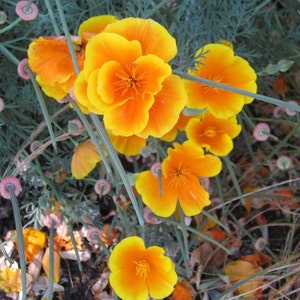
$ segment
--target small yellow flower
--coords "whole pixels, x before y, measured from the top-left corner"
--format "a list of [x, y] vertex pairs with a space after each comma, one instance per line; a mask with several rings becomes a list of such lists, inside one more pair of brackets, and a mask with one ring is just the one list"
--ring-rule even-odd
[[128, 237], [119, 242], [112, 252], [109, 261], [109, 265], [111, 272], [109, 280], [112, 287], [118, 296], [123, 299], [130, 300], [147, 300], [150, 296], [156, 299], [163, 299], [171, 294], [177, 281], [177, 275], [175, 271], [175, 266], [171, 259], [164, 255], [165, 252], [163, 248], [156, 246], [146, 248], [142, 239], [136, 236]]
[[[224, 44], [208, 44], [198, 50], [196, 54], [195, 69], [189, 70], [189, 74], [244, 90], [249, 92], [256, 93], [257, 89], [255, 72], [246, 60], [234, 54], [234, 50]], [[241, 111], [244, 105], [252, 102], [253, 98], [245, 96], [218, 88], [187, 80], [186, 79], [185, 84], [189, 99], [187, 105], [188, 108], [206, 109], [217, 118], [227, 118], [237, 114]]]
[[168, 148], [168, 157], [162, 163], [162, 190], [160, 190], [158, 177], [153, 175], [151, 171], [145, 171], [140, 173], [136, 179], [135, 186], [138, 192], [142, 197], [142, 201], [157, 215], [163, 217], [167, 217], [175, 212], [178, 202], [186, 216], [191, 216], [199, 214], [205, 206], [210, 205], [209, 194], [202, 186], [198, 177], [209, 177], [217, 175], [221, 170], [222, 164], [218, 157], [211, 155], [205, 155], [203, 149], [189, 141], [187, 141], [182, 144], [174, 143], [175, 149]]
[[220, 119], [215, 117], [209, 113], [205, 113], [201, 119], [195, 118], [190, 120], [186, 128], [186, 132], [188, 139], [196, 143], [198, 146], [203, 147], [208, 151], [216, 155], [220, 156], [224, 156], [228, 154], [233, 148], [233, 143], [232, 139], [236, 137], [240, 133], [241, 129], [241, 125], [237, 125], [237, 120], [235, 116], [227, 119]]

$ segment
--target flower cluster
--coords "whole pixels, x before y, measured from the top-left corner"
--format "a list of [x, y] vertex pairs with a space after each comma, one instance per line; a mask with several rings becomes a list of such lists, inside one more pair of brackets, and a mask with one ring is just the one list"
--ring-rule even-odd
[[[104, 125], [112, 144], [118, 152], [127, 155], [139, 155], [143, 147], [147, 146], [149, 137], [175, 143], [167, 149], [167, 154], [161, 163], [157, 161], [150, 170], [140, 172], [135, 178], [135, 187], [147, 209], [161, 217], [168, 217], [180, 210], [187, 216], [197, 216], [205, 207], [210, 205], [210, 195], [202, 181], [221, 173], [222, 165], [220, 157], [228, 155], [233, 149], [233, 139], [238, 136], [242, 129], [237, 120], [237, 115], [242, 109], [244, 105], [252, 102], [253, 98], [231, 92], [220, 88], [218, 84], [209, 86], [197, 81], [197, 77], [250, 92], [256, 93], [256, 74], [247, 61], [236, 55], [230, 44], [223, 43], [206, 45], [195, 53], [195, 67], [187, 71], [190, 75], [195, 76], [195, 80], [185, 80], [173, 74], [170, 62], [177, 53], [176, 41], [163, 26], [151, 19], [129, 18], [119, 20], [112, 15], [92, 17], [80, 25], [77, 37], [71, 37], [75, 58], [72, 62], [69, 46], [65, 37], [40, 37], [30, 44], [28, 52], [28, 65], [36, 75], [36, 79], [46, 94], [60, 102], [69, 93], [83, 112], [102, 116]], [[117, 294], [124, 299], [146, 299], [150, 296], [159, 299], [166, 297], [172, 292], [177, 281], [177, 276], [171, 259], [165, 257], [163, 249], [155, 246], [146, 248], [142, 239], [135, 237], [129, 237], [122, 240], [111, 253], [109, 264], [111, 270], [110, 283]], [[85, 178], [101, 159], [100, 155], [90, 139], [76, 147], [71, 163], [72, 176], [78, 179]], [[95, 184], [95, 190], [98, 195], [109, 193], [112, 187], [109, 181], [100, 178]], [[185, 139], [180, 143], [175, 141], [178, 131], [185, 131]], [[193, 109], [197, 114], [190, 116], [185, 115], [185, 108]], [[131, 284], [134, 277], [135, 286]]]

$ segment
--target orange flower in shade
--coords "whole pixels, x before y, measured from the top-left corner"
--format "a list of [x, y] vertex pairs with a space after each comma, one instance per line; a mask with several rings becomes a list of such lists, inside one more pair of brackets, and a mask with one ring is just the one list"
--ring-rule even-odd
[[167, 62], [175, 56], [177, 50], [174, 38], [168, 34], [165, 28], [154, 21], [135, 18], [127, 18], [108, 25], [104, 31], [90, 39], [86, 48], [84, 66], [75, 83], [74, 92], [78, 103], [85, 111], [103, 115], [104, 126], [113, 134], [119, 136], [128, 136], [137, 135], [145, 139], [150, 135], [159, 137], [171, 130], [178, 120], [180, 111], [184, 108], [187, 100], [183, 82], [179, 77], [171, 74], [172, 70]]
[[[53, 37], [39, 37], [38, 39], [34, 39], [29, 46], [28, 53], [29, 65], [31, 69], [36, 75], [36, 79], [46, 95], [59, 101], [63, 99], [70, 91], [77, 76], [75, 70], [65, 36]], [[102, 32], [106, 25], [117, 20], [114, 16], [104, 15], [102, 16], [94, 17], [82, 23], [82, 24], [79, 28], [78, 36], [72, 36], [71, 40], [74, 46], [76, 58], [80, 69], [82, 69], [85, 56], [85, 46], [89, 38], [93, 35]]]
[[162, 140], [169, 142], [174, 141], [178, 133], [178, 131], [184, 131], [186, 127], [186, 126], [191, 119], [195, 117], [196, 116], [188, 116], [183, 114], [183, 112], [181, 112], [179, 116], [179, 118], [177, 122], [170, 131], [161, 137], [159, 138]]
[[209, 194], [202, 186], [198, 177], [211, 177], [217, 175], [221, 170], [222, 164], [218, 157], [211, 155], [205, 155], [203, 149], [189, 141], [187, 141], [182, 144], [174, 143], [174, 149], [169, 148], [167, 157], [162, 163], [162, 178], [161, 176], [162, 186], [160, 191], [159, 178], [150, 171], [146, 171], [142, 172], [137, 176], [135, 184], [136, 189], [142, 197], [142, 201], [157, 215], [163, 217], [167, 217], [174, 213], [176, 209], [178, 201], [185, 215], [190, 216], [196, 215], [200, 213], [204, 207], [210, 205]]
[[[36, 229], [32, 228], [25, 228], [24, 230], [23, 228], [24, 245], [26, 261], [27, 263], [31, 263], [38, 252], [45, 247], [46, 241], [46, 233]], [[15, 240], [16, 245], [18, 248], [18, 242], [19, 241]]]
[[236, 137], [241, 132], [242, 126], [237, 124], [237, 120], [235, 116], [231, 117], [227, 119], [220, 119], [215, 117], [210, 113], [203, 114], [201, 119], [195, 118], [190, 120], [186, 128], [187, 138], [193, 142], [195, 142], [198, 146], [203, 147], [208, 151], [216, 155], [220, 156], [224, 156], [228, 154], [233, 148], [233, 143], [232, 139]]
[[163, 248], [156, 246], [146, 248], [142, 239], [136, 236], [128, 237], [119, 242], [112, 252], [109, 261], [109, 265], [111, 272], [109, 280], [111, 285], [115, 292], [120, 298], [128, 300], [147, 300], [150, 294], [151, 297], [157, 299], [162, 299], [171, 294], [177, 281], [177, 275], [175, 271], [175, 266], [171, 259], [164, 255], [165, 252]]
[[[225, 274], [229, 276], [230, 282], [234, 283], [240, 280], [244, 280], [253, 275], [262, 271], [262, 268], [251, 263], [247, 261], [239, 260], [233, 261], [228, 263], [225, 267]], [[262, 284], [264, 280], [263, 276], [259, 275], [255, 277], [248, 280], [237, 288], [240, 295], [245, 293], [244, 298], [249, 298], [253, 299], [253, 296], [257, 296], [261, 294], [262, 291], [259, 288]]]
[[[257, 91], [256, 78], [256, 73], [245, 59], [235, 55], [233, 49], [223, 44], [207, 44], [196, 52], [196, 56], [195, 69], [190, 69], [189, 74], [206, 79], [238, 88], [250, 92], [254, 93]], [[244, 105], [252, 102], [253, 98], [245, 96], [214, 87], [191, 81], [185, 81], [185, 84], [189, 99], [187, 103], [187, 107], [201, 109], [206, 109], [215, 116], [219, 118], [227, 118], [237, 114], [241, 111]]]
[[108, 131], [108, 135], [112, 144], [115, 149], [115, 150], [124, 155], [128, 156], [132, 156], [140, 154], [142, 148], [146, 146], [147, 140], [138, 136], [134, 135], [126, 137], [124, 136], [118, 136], [114, 135], [109, 132]]
[[[72, 176], [77, 179], [81, 179], [85, 177], [96, 167], [97, 163], [101, 161], [101, 158], [96, 148], [90, 139], [77, 146], [71, 159], [71, 168]], [[106, 152], [104, 152], [105, 154], [106, 156]]]

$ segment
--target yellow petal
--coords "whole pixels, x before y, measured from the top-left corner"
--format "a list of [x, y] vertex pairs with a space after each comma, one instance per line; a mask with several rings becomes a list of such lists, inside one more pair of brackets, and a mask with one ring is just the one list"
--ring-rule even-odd
[[[54, 283], [57, 283], [59, 280], [60, 262], [61, 258], [59, 254], [55, 251], [53, 251], [54, 257], [54, 266], [53, 264], [54, 270], [54, 274], [53, 279]], [[50, 251], [49, 247], [46, 249], [42, 259], [42, 263], [43, 269], [45, 272], [48, 278], [49, 278], [50, 272]]]
[[81, 179], [87, 176], [95, 167], [97, 163], [101, 161], [101, 158], [96, 148], [90, 139], [77, 146], [71, 159], [71, 168], [72, 176], [77, 179]]
[[162, 59], [166, 62], [170, 61], [177, 53], [177, 48], [175, 40], [163, 26], [151, 19], [145, 19], [135, 18], [129, 17], [131, 18], [126, 18], [108, 25], [104, 31], [107, 32], [116, 33], [124, 37], [129, 41], [136, 40], [142, 45], [143, 55], [148, 54], [154, 54]]
[[141, 151], [142, 148], [146, 146], [146, 139], [139, 137], [135, 135], [129, 136], [128, 137], [120, 136], [113, 135], [112, 133], [108, 132], [109, 137], [115, 149], [120, 153], [127, 156], [131, 156], [138, 155]]
[[[1, 270], [0, 277], [0, 289], [4, 290], [7, 293], [19, 292], [22, 291], [22, 280], [21, 269], [11, 268], [4, 268]], [[26, 273], [26, 280], [27, 288], [32, 282], [32, 280], [30, 275]]]
[[101, 15], [99, 16], [95, 16], [90, 18], [82, 23], [79, 27], [78, 32], [78, 36], [83, 37], [85, 37], [85, 33], [92, 34], [94, 34], [101, 33], [105, 28], [108, 24], [118, 21], [117, 17], [116, 17], [112, 15]]

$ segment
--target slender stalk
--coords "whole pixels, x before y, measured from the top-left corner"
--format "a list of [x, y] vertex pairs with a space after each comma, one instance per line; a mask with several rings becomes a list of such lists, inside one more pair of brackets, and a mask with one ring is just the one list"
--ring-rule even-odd
[[27, 289], [26, 278], [26, 267], [25, 254], [24, 243], [23, 230], [21, 220], [20, 211], [17, 198], [14, 192], [14, 185], [12, 184], [7, 184], [5, 188], [9, 191], [13, 208], [14, 217], [15, 221], [16, 229], [18, 244], [18, 249], [20, 261], [21, 274], [22, 286], [22, 300], [26, 300]]
[[178, 71], [173, 71], [173, 73], [185, 79], [200, 83], [206, 85], [211, 86], [242, 95], [260, 100], [264, 102], [292, 109], [293, 110], [300, 112], [300, 106], [270, 97], [250, 92], [224, 84], [203, 78], [195, 76], [190, 75], [186, 73]]
[[59, 36], [60, 36], [60, 31], [55, 18], [53, 10], [49, 1], [50, 0], [45, 0], [45, 2], [50, 18], [52, 24], [56, 35]]
[[64, 14], [60, 0], [55, 0], [60, 18], [61, 23], [63, 28], [64, 33], [66, 37], [69, 50], [73, 63], [76, 73], [77, 74], [79, 74], [80, 70], [78, 65], [73, 44], [71, 41], [70, 33], [69, 33], [67, 25]]
[[183, 253], [182, 253], [186, 271], [187, 277], [190, 278], [191, 276], [191, 274], [189, 264], [189, 252], [188, 237], [187, 239], [188, 235], [186, 228], [185, 220], [185, 216], [183, 212], [181, 207], [179, 205], [180, 219], [180, 224], [183, 240], [183, 249], [182, 247]]
[[49, 290], [48, 288], [49, 294], [49, 299], [52, 299], [53, 297], [54, 276], [54, 225], [52, 221], [51, 221], [50, 225], [49, 244]]
[[55, 137], [51, 123], [51, 121], [47, 108], [45, 101], [39, 86], [38, 85], [34, 77], [34, 75], [30, 68], [28, 67], [26, 71], [30, 76], [31, 81], [32, 83], [39, 102], [45, 121], [49, 132], [52, 144], [56, 152], [57, 148], [57, 145]]
[[110, 166], [102, 149], [100, 145], [99, 144], [98, 138], [96, 136], [91, 126], [86, 117], [76, 103], [71, 97], [68, 97], [69, 100], [72, 105], [78, 116], [82, 122], [90, 137], [98, 152], [101, 157], [103, 163], [107, 172], [111, 177], [112, 175], [112, 171]]
[[4, 44], [0, 42], [0, 50], [4, 55], [5, 56], [12, 62], [17, 65], [18, 65], [19, 61], [7, 48], [3, 45]]
[[100, 122], [97, 116], [93, 114], [90, 114], [92, 120], [95, 126], [95, 128], [108, 153], [112, 163], [114, 167], [118, 173], [123, 183], [126, 190], [131, 201], [138, 219], [139, 224], [144, 227], [144, 220], [141, 212], [140, 211], [136, 198], [134, 194], [130, 183], [126, 173], [115, 150], [112, 145], [110, 140], [104, 128]]

